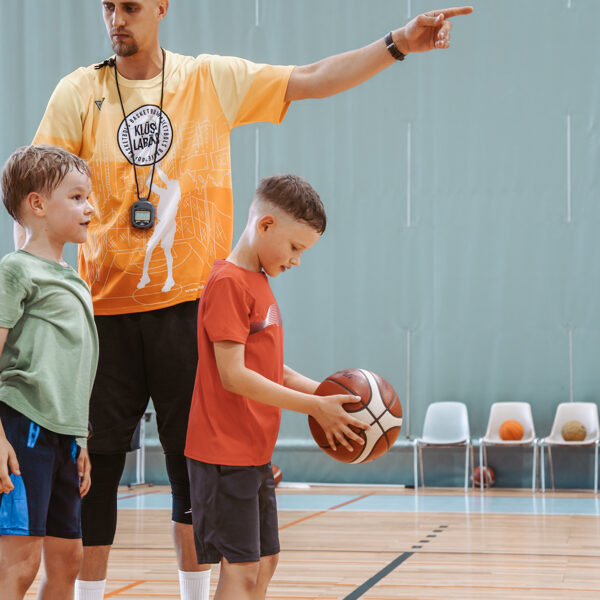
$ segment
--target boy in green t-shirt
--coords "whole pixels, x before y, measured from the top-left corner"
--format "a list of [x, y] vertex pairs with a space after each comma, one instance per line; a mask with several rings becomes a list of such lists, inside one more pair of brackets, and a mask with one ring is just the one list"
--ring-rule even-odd
[[24, 227], [27, 236], [24, 248], [0, 259], [0, 588], [4, 600], [23, 599], [38, 571], [43, 550], [45, 571], [38, 595], [39, 599], [71, 600], [82, 554], [80, 516], [81, 497], [87, 493], [90, 483], [90, 469], [86, 446], [89, 399], [97, 365], [98, 343], [89, 288], [61, 256], [65, 242], [84, 242], [93, 210], [87, 198], [91, 190], [88, 166], [83, 160], [60, 148], [49, 146], [27, 146], [14, 151], [2, 170], [2, 199], [10, 215]]

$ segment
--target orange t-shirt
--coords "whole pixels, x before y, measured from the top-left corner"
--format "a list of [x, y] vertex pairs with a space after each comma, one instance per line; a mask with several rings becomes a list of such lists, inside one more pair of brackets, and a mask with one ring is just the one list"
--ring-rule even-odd
[[[96, 315], [133, 313], [161, 308], [199, 298], [215, 258], [226, 258], [231, 248], [233, 211], [230, 154], [230, 132], [233, 127], [257, 121], [281, 122], [289, 105], [284, 99], [292, 67], [257, 64], [238, 58], [204, 55], [195, 58], [166, 52], [163, 109], [160, 124], [161, 73], [149, 80], [132, 81], [119, 76], [118, 80], [127, 119], [123, 118], [112, 67], [78, 69], [60, 81], [51, 98], [34, 140], [34, 144], [53, 144], [61, 146], [86, 160], [90, 166], [92, 177], [92, 201], [97, 211], [89, 229], [87, 242], [80, 247], [79, 273], [90, 286]], [[131, 226], [130, 208], [137, 199], [132, 156], [134, 151], [140, 197], [147, 197], [151, 169], [156, 152], [157, 164], [149, 199], [155, 206], [157, 224], [150, 230], [135, 229]]]
[[245, 363], [246, 367], [279, 384], [283, 384], [283, 338], [281, 316], [266, 275], [244, 269], [224, 260], [216, 260], [200, 300], [198, 319], [198, 366], [189, 419], [185, 455], [193, 459], [208, 463], [235, 466], [256, 466], [268, 463], [271, 458], [279, 430], [281, 409], [226, 391], [222, 386], [216, 362], [213, 344], [220, 341], [234, 341], [245, 345]]

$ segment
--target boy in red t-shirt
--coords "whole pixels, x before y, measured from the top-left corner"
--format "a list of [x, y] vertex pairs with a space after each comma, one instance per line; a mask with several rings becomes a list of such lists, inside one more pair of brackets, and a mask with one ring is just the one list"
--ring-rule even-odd
[[275, 487], [270, 462], [279, 429], [281, 407], [314, 416], [323, 428], [332, 447], [338, 443], [350, 449], [349, 438], [362, 444], [362, 439], [351, 430], [351, 425], [364, 429], [365, 425], [344, 411], [342, 404], [348, 401], [348, 395], [314, 396], [318, 383], [290, 369], [283, 363], [283, 341], [281, 316], [266, 275], [274, 277], [300, 263], [301, 254], [315, 244], [325, 230], [326, 218], [323, 204], [314, 189], [302, 178], [292, 175], [278, 175], [261, 180], [250, 208], [247, 226], [227, 260], [216, 260], [202, 295], [198, 316], [198, 338], [199, 360], [189, 420], [185, 452], [190, 476], [193, 524], [197, 556], [199, 564], [222, 562], [215, 600], [239, 600], [264, 598], [278, 560], [279, 548]]

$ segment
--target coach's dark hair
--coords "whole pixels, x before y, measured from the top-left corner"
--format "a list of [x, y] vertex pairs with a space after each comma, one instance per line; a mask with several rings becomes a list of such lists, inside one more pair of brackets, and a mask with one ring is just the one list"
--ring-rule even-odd
[[323, 204], [318, 194], [306, 180], [299, 176], [291, 174], [281, 174], [264, 178], [260, 182], [256, 191], [255, 196], [280, 208], [296, 219], [306, 223], [316, 230], [320, 235], [326, 230], [326, 216]]
[[2, 188], [2, 199], [7, 210], [13, 219], [19, 222], [19, 209], [24, 199], [32, 192], [49, 194], [56, 189], [69, 171], [75, 169], [81, 173], [90, 176], [89, 167], [84, 160], [59, 147], [46, 145], [31, 145], [18, 148], [7, 160], [2, 170], [1, 182]]

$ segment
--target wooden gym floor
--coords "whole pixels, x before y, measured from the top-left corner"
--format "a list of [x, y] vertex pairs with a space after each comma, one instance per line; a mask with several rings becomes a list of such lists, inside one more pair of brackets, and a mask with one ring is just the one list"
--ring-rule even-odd
[[[600, 599], [600, 500], [590, 492], [547, 492], [544, 496], [521, 490], [492, 489], [485, 492], [430, 488], [417, 494], [412, 490], [395, 487], [363, 486], [279, 487], [281, 553], [280, 562], [267, 596], [271, 600], [363, 600], [540, 599]], [[118, 532], [110, 562], [106, 597], [121, 600], [163, 600], [179, 598], [176, 561], [170, 538], [170, 517], [168, 489], [163, 487], [121, 488]], [[218, 566], [212, 571], [213, 592], [218, 576]], [[37, 583], [26, 598], [34, 598]]]

